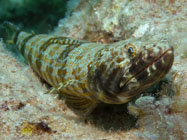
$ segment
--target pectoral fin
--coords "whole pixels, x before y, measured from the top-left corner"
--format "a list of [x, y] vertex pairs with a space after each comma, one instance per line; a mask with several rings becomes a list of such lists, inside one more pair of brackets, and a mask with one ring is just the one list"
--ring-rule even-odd
[[52, 94], [56, 92], [58, 92], [62, 89], [72, 85], [75, 83], [81, 82], [78, 80], [69, 80], [68, 82], [62, 83], [59, 84], [58, 87], [53, 87], [46, 92], [45, 94]]
[[[70, 93], [71, 94], [63, 93], [59, 95], [62, 95], [65, 99], [65, 101], [68, 107], [73, 110], [76, 114], [80, 115], [84, 115], [83, 116], [88, 114], [95, 108], [97, 103], [94, 99], [90, 99], [86, 97], [77, 95], [74, 95]], [[53, 87], [46, 93], [51, 94], [52, 94], [56, 92], [60, 92], [61, 89], [66, 88], [69, 86], [72, 86], [73, 84], [81, 82], [80, 80], [69, 80], [69, 81], [64, 83], [60, 83], [58, 87]]]
[[86, 115], [88, 114], [96, 107], [97, 103], [95, 100], [93, 100], [83, 97], [78, 97], [80, 96], [66, 94], [65, 96], [65, 100], [68, 107], [73, 110], [76, 114], [85, 116]]

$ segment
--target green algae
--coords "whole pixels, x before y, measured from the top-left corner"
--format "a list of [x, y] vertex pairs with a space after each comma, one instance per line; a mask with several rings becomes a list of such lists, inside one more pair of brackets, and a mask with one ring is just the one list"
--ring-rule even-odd
[[41, 0], [1, 0], [0, 3], [0, 22], [6, 21], [10, 21], [16, 24], [16, 25], [20, 25], [25, 28], [23, 29], [31, 30], [31, 29], [35, 31], [36, 32], [43, 33], [47, 33], [52, 30], [52, 27], [57, 25], [59, 19], [64, 17], [66, 9], [66, 0], [55, 0], [51, 1]]

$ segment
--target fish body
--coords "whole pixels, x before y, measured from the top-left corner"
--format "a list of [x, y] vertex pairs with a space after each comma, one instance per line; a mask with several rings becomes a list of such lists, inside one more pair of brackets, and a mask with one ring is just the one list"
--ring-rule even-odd
[[65, 37], [52, 35], [40, 34], [38, 35], [24, 32], [9, 23], [6, 23], [9, 28], [14, 29], [14, 33], [11, 34], [11, 40], [17, 45], [19, 50], [37, 74], [53, 87], [50, 91], [51, 93], [55, 91], [59, 92], [60, 95], [64, 96], [67, 105], [77, 113], [82, 115], [90, 112], [98, 103], [103, 102], [109, 104], [120, 104], [128, 102], [133, 97], [139, 94], [143, 91], [163, 78], [167, 74], [171, 67], [174, 59], [173, 49], [169, 44], [167, 40], [163, 38], [159, 40], [150, 39], [149, 41], [141, 39], [135, 39], [133, 38], [109, 44], [103, 44], [80, 41]]

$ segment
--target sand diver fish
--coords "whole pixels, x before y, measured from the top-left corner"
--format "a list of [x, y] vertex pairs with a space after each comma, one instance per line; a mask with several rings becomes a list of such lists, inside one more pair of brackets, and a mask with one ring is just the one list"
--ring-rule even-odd
[[162, 79], [168, 72], [173, 64], [174, 56], [173, 47], [170, 46], [166, 38], [162, 38], [159, 40], [151, 37], [149, 40], [145, 39], [138, 39], [132, 38], [109, 44], [103, 44], [80, 41], [65, 37], [53, 35], [41, 34], [36, 34], [24, 32], [14, 25], [5, 21], [4, 25], [7, 35], [4, 35], [8, 43], [14, 43], [36, 73], [48, 83], [52, 86], [49, 93], [57, 92], [65, 98], [65, 101], [68, 107], [72, 109], [75, 113], [83, 115], [87, 114], [93, 110], [97, 104], [103, 102], [107, 104], [122, 104], [131, 100], [132, 98]]

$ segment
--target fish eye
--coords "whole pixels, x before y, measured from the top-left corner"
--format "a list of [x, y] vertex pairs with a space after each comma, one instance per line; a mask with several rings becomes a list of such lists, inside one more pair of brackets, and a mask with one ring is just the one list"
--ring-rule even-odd
[[128, 44], [126, 48], [127, 48], [127, 51], [130, 56], [134, 56], [136, 54], [136, 50], [134, 45], [130, 44]]

